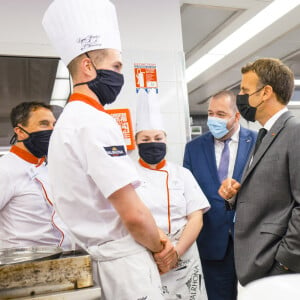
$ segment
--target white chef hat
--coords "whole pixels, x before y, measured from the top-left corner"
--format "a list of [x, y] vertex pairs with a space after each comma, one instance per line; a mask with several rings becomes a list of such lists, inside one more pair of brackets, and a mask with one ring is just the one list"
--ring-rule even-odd
[[110, 48], [121, 51], [121, 44], [119, 31], [117, 17], [114, 5], [108, 0], [54, 0], [50, 5], [44, 15], [42, 23], [50, 41], [66, 66], [76, 57], [83, 53], [93, 50]]
[[144, 89], [140, 89], [138, 93], [137, 105], [136, 116], [136, 132], [139, 132], [143, 130], [161, 130], [165, 131], [162, 116], [160, 110], [160, 106], [158, 94], [157, 94], [155, 89], [149, 89], [148, 92]]

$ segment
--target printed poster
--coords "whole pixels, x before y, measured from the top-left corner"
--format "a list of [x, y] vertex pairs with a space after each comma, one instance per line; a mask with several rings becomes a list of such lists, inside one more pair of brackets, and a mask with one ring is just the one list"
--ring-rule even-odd
[[108, 113], [113, 117], [114, 117], [117, 122], [121, 128], [124, 137], [125, 143], [127, 150], [131, 150], [135, 149], [134, 134], [133, 130], [132, 125], [131, 117], [129, 109], [111, 109], [109, 110], [104, 110]]
[[136, 92], [137, 94], [140, 89], [145, 89], [147, 93], [149, 89], [155, 89], [157, 94], [158, 90], [157, 77], [157, 73], [156, 64], [146, 63], [135, 63], [134, 66], [135, 83], [136, 87]]

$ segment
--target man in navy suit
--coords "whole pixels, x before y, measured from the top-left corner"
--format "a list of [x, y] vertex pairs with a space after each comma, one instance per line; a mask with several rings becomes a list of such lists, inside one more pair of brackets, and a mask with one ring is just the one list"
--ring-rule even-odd
[[[204, 226], [197, 240], [199, 250], [201, 258], [207, 292], [209, 300], [234, 300], [237, 296], [237, 282], [234, 263], [233, 240], [234, 211], [226, 210], [224, 200], [219, 196], [218, 191], [222, 181], [227, 177], [231, 177], [237, 180], [240, 180], [244, 168], [256, 139], [256, 132], [241, 127], [239, 123], [240, 115], [236, 106], [236, 97], [231, 91], [221, 91], [210, 98], [208, 110], [208, 119], [207, 124], [210, 131], [191, 141], [186, 145], [184, 157], [184, 167], [188, 168], [192, 172], [211, 205], [211, 209], [204, 216]], [[224, 158], [227, 162], [226, 173], [225, 178], [219, 169], [224, 163]], [[226, 156], [224, 146], [226, 146]]]

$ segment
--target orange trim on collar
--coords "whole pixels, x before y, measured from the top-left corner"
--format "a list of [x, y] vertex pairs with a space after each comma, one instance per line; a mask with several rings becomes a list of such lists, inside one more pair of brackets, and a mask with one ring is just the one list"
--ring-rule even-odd
[[98, 110], [105, 112], [105, 110], [103, 106], [95, 99], [83, 94], [79, 93], [74, 93], [69, 97], [68, 102], [76, 101], [80, 101], [85, 103], [97, 109]]
[[39, 166], [45, 161], [45, 157], [41, 158], [38, 158], [29, 152], [15, 145], [13, 145], [9, 151], [13, 153], [22, 159], [32, 164], [34, 164], [38, 167]]
[[143, 167], [153, 170], [158, 170], [162, 168], [166, 165], [166, 161], [165, 159], [160, 162], [156, 165], [155, 169], [151, 168], [151, 166], [140, 158], [139, 157], [139, 162]]

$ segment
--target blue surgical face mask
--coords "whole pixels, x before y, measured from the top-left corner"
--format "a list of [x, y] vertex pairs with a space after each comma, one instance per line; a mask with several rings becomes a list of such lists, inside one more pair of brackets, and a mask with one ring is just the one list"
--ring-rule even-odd
[[214, 117], [210, 117], [209, 115], [207, 122], [209, 129], [213, 136], [217, 139], [219, 139], [225, 136], [232, 128], [229, 131], [227, 128], [227, 124], [230, 119], [225, 119]]

